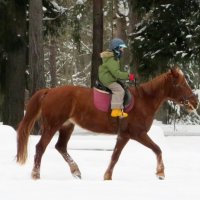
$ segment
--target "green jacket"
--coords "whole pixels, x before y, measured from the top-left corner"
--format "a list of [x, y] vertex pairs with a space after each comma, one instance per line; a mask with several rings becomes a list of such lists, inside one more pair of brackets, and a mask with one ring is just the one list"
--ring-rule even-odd
[[100, 54], [103, 61], [102, 65], [99, 66], [99, 70], [98, 74], [99, 76], [99, 80], [106, 86], [110, 85], [112, 83], [117, 81], [118, 80], [128, 80], [129, 73], [128, 72], [124, 72], [120, 70], [120, 65], [119, 61], [115, 60], [113, 52], [109, 51], [105, 51]]

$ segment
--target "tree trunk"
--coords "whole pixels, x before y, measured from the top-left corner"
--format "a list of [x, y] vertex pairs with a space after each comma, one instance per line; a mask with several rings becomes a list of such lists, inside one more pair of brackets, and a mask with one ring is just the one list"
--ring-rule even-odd
[[24, 114], [24, 103], [25, 81], [26, 55], [26, 14], [26, 1], [20, 1], [22, 2], [14, 1], [8, 1], [7, 20], [7, 34], [8, 34], [6, 43], [7, 57], [7, 65], [5, 71], [5, 93], [3, 113], [3, 123], [11, 126], [17, 128], [18, 123], [22, 118]]
[[49, 58], [50, 66], [50, 74], [51, 78], [50, 85], [51, 87], [55, 87], [57, 85], [56, 70], [56, 43], [55, 39], [51, 37], [50, 42], [50, 54]]
[[[130, 10], [129, 11], [129, 18], [130, 22], [129, 29], [129, 33], [134, 33], [136, 29], [136, 24], [141, 20], [139, 14], [138, 15], [138, 10], [136, 8], [137, 3], [138, 5], [138, 0], [128, 0]], [[139, 62], [138, 58], [137, 53], [134, 49], [131, 49], [132, 54], [131, 55], [131, 67], [132, 67], [131, 71], [134, 71], [136, 75], [136, 77], [137, 77], [135, 81], [138, 81], [139, 78], [140, 80], [138, 72]]]
[[42, 4], [42, 0], [30, 0], [29, 11], [29, 55], [30, 75], [30, 96], [31, 96], [38, 90], [45, 87], [44, 68], [44, 57], [43, 44], [42, 23], [43, 15]]
[[103, 46], [103, 0], [93, 0], [93, 47], [92, 60], [91, 79], [91, 86], [92, 88], [95, 84], [95, 82], [98, 78], [98, 68], [101, 63], [100, 53], [102, 52]]
[[7, 14], [6, 5], [4, 5], [0, 4], [0, 22], [1, 26], [0, 33], [0, 120], [2, 123], [3, 107], [4, 98], [5, 90], [5, 78], [6, 60], [7, 60], [5, 56], [5, 46], [6, 42], [5, 39], [7, 34], [5, 28], [7, 23], [6, 22], [6, 16]]
[[5, 60], [1, 54], [0, 57], [1, 55], [0, 62], [0, 121], [3, 121], [3, 110], [4, 104], [5, 88], [5, 76], [6, 72], [5, 74], [6, 66], [6, 58]]
[[[43, 27], [42, 23], [43, 15], [42, 4], [42, 0], [30, 0], [29, 11], [29, 56], [30, 76], [30, 96], [31, 96], [38, 90], [45, 87], [44, 66], [44, 57], [43, 42], [43, 38], [42, 27]], [[37, 123], [36, 123], [32, 133], [33, 134], [35, 135], [40, 134], [39, 128], [39, 124]]]
[[[127, 17], [125, 12], [121, 12], [119, 5], [119, 4], [121, 0], [115, 0], [114, 3], [115, 13], [114, 20], [114, 24], [113, 37], [117, 37], [122, 39], [127, 44], [128, 44], [127, 33], [127, 24], [126, 17]], [[129, 51], [125, 51], [125, 52], [122, 58], [121, 59], [122, 66], [125, 65], [129, 65], [130, 59], [130, 55]], [[128, 3], [127, 5], [124, 1], [124, 10], [127, 9], [128, 9]]]
[[[124, 40], [125, 41], [127, 41], [127, 37], [126, 30], [127, 30], [126, 19], [127, 16], [124, 15], [124, 13], [120, 12], [119, 4], [119, 0], [115, 0], [114, 3], [115, 12], [115, 16], [113, 16], [114, 18], [114, 24], [113, 37], [118, 37]], [[125, 4], [124, 7], [125, 9]]]

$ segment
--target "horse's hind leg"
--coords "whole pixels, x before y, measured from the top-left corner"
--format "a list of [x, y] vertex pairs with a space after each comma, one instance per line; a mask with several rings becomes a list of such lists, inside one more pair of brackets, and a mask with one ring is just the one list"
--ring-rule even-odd
[[42, 131], [42, 135], [37, 145], [36, 146], [36, 153], [34, 159], [34, 166], [32, 172], [32, 178], [36, 180], [36, 179], [40, 179], [40, 172], [41, 160], [47, 146], [51, 140], [54, 135], [56, 131], [56, 130], [45, 127]]
[[68, 153], [67, 150], [67, 145], [73, 131], [74, 127], [74, 125], [72, 124], [67, 125], [69, 126], [63, 126], [59, 131], [59, 137], [57, 142], [55, 146], [58, 151], [62, 156], [64, 159], [68, 164], [70, 168], [70, 170], [73, 176], [77, 178], [81, 178], [81, 173], [79, 169], [77, 164], [76, 163]]
[[137, 141], [147, 147], [151, 149], [156, 155], [157, 161], [157, 165], [156, 174], [159, 179], [163, 180], [165, 178], [164, 167], [163, 161], [162, 158], [162, 152], [159, 146], [153, 142], [149, 136], [148, 137], [147, 133], [142, 133], [137, 135], [139, 136], [135, 138], [133, 138]]

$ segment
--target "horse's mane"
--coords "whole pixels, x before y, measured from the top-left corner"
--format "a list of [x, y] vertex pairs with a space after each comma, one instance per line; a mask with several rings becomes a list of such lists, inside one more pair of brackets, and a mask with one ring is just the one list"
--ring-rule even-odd
[[167, 73], [164, 73], [160, 75], [145, 83], [142, 83], [139, 87], [141, 91], [141, 92], [146, 93], [149, 95], [152, 95], [150, 94], [154, 95], [155, 90], [157, 90], [161, 88], [161, 90], [164, 86], [164, 85], [166, 78], [168, 73], [169, 75], [169, 72], [165, 72]]

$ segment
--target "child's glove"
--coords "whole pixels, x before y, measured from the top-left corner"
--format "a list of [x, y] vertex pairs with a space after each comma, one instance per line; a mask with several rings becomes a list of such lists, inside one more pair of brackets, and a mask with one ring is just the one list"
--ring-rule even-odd
[[129, 80], [132, 81], [136, 78], [135, 77], [133, 73], [130, 73], [129, 76]]

